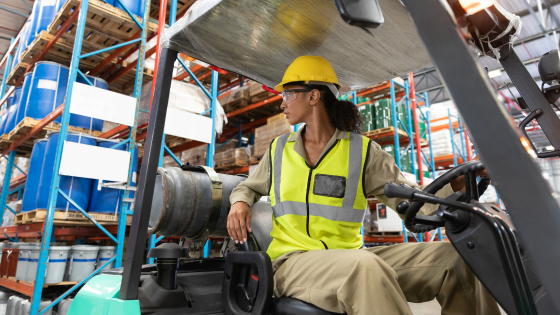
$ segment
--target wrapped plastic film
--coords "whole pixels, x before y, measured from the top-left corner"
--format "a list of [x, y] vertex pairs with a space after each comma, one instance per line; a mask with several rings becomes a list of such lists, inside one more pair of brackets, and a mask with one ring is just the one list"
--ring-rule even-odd
[[284, 71], [293, 60], [302, 55], [318, 55], [330, 61], [343, 88], [355, 90], [373, 85], [429, 66], [431, 62], [413, 23], [402, 3], [398, 0], [379, 0], [385, 19], [383, 26], [376, 29], [365, 29], [348, 25], [341, 19], [333, 1], [317, 0], [300, 1], [296, 0], [265, 0], [261, 1], [239, 0], [206, 0], [195, 2], [183, 17], [163, 33], [161, 44], [163, 48], [170, 48], [223, 69], [237, 73], [270, 87], [281, 81]]
[[[498, 34], [494, 30], [485, 34], [481, 34], [477, 27], [473, 25], [469, 25], [469, 31], [475, 34], [474, 39], [476, 52], [480, 55], [484, 55], [498, 59], [500, 59], [500, 49], [506, 45], [510, 45], [518, 39], [522, 26], [522, 22], [520, 17], [507, 11], [497, 3], [492, 4], [500, 15], [501, 15], [509, 22], [503, 31]], [[493, 14], [492, 12], [487, 10], [487, 14]], [[494, 16], [494, 20], [498, 20], [498, 17]]]
[[[210, 100], [202, 90], [201, 88], [196, 85], [184, 82], [173, 80], [171, 84], [168, 107], [199, 114], [209, 109], [211, 105]], [[149, 117], [149, 113], [145, 112], [150, 110], [152, 82], [149, 82], [142, 87], [140, 107], [143, 111], [139, 113], [138, 121], [138, 125], [141, 125], [147, 122]], [[216, 105], [217, 109], [216, 113], [217, 117], [215, 126], [215, 130], [218, 135], [222, 133], [223, 127], [228, 121], [224, 110], [218, 101]]]

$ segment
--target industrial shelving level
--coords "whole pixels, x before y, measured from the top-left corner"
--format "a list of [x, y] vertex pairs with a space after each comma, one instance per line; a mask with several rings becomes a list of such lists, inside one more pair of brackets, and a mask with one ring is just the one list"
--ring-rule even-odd
[[[24, 73], [31, 71], [38, 61], [53, 61], [69, 64], [70, 70], [68, 86], [64, 103], [59, 105], [51, 114], [34, 124], [12, 141], [4, 141], [1, 154], [8, 157], [8, 163], [2, 187], [10, 187], [10, 180], [16, 154], [18, 149], [33, 141], [33, 137], [44, 132], [45, 128], [61, 115], [62, 121], [59, 127], [60, 134], [56, 149], [53, 175], [50, 187], [46, 216], [43, 222], [1, 228], [4, 237], [17, 241], [17, 238], [30, 237], [41, 238], [41, 247], [36, 280], [32, 283], [26, 283], [6, 278], [0, 280], [1, 285], [31, 297], [31, 315], [42, 314], [83, 284], [104, 267], [114, 262], [117, 268], [121, 265], [127, 225], [127, 217], [133, 212], [128, 208], [133, 199], [129, 197], [129, 192], [134, 189], [132, 164], [136, 142], [136, 134], [142, 84], [146, 80], [151, 80], [151, 72], [144, 68], [146, 45], [149, 36], [154, 34], [155, 23], [149, 22], [150, 0], [144, 1], [144, 13], [141, 19], [133, 15], [120, 0], [115, 0], [125, 9], [123, 11], [97, 0], [68, 0], [57, 14], [47, 31], [43, 31], [21, 54], [21, 61], [12, 66], [12, 57], [22, 33], [13, 42], [0, 65], [6, 67], [0, 95], [2, 105], [14, 88], [5, 93], [7, 83], [17, 86], [21, 85]], [[120, 193], [117, 225], [103, 226], [59, 189], [61, 160], [64, 145], [69, 129], [70, 107], [74, 85], [78, 76], [82, 77], [91, 86], [92, 84], [84, 72], [89, 76], [98, 75], [107, 77], [112, 90], [127, 94], [132, 92], [135, 99], [134, 123], [124, 127], [120, 126], [121, 131], [127, 130], [127, 140], [114, 146], [126, 145], [126, 149], [130, 154], [127, 181]], [[43, 310], [39, 311], [39, 305], [42, 294], [50, 244], [52, 240], [64, 240], [79, 237], [100, 237], [114, 241], [117, 246], [116, 254], [86, 278], [72, 286]], [[75, 224], [76, 226], [54, 227], [55, 207], [59, 194], [75, 206], [93, 224]], [[6, 208], [6, 198], [14, 191], [9, 189], [3, 189], [0, 198], [0, 219]], [[127, 57], [138, 52], [138, 59], [125, 66], [123, 62]], [[108, 138], [114, 135], [114, 131], [99, 135], [99, 138]], [[113, 45], [105, 46], [109, 39], [115, 40]], [[135, 73], [128, 73], [135, 68]]]

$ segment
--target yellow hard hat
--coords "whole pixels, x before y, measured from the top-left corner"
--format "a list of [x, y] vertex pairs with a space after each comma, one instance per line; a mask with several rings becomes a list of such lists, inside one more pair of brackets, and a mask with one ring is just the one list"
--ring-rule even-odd
[[293, 61], [284, 74], [282, 82], [275, 86], [275, 90], [281, 93], [284, 89], [284, 85], [288, 83], [303, 81], [308, 84], [312, 80], [314, 85], [321, 82], [326, 83], [331, 83], [340, 89], [340, 85], [335, 72], [330, 63], [322, 57], [309, 55], [305, 56], [300, 56]]

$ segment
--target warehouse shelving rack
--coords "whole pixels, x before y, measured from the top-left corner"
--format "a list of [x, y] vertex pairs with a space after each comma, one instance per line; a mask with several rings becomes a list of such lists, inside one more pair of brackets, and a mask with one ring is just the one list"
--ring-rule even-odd
[[[458, 157], [463, 161], [471, 161], [471, 155], [470, 144], [467, 131], [462, 122], [459, 116], [452, 115], [448, 108], [448, 118], [449, 130], [451, 138], [451, 144], [453, 155], [453, 160], [454, 166], [459, 165], [458, 161]], [[460, 148], [455, 142], [454, 135], [460, 134]], [[454, 128], [452, 118], [456, 118], [458, 122], [457, 128]]]
[[[34, 58], [33, 62], [27, 66], [26, 71], [30, 71], [36, 62], [45, 57], [63, 35], [67, 36], [68, 29], [73, 26], [75, 30], [75, 40], [72, 50], [70, 66], [70, 77], [65, 102], [28, 132], [13, 143], [1, 153], [5, 156], [8, 153], [8, 163], [2, 187], [9, 187], [11, 175], [17, 148], [51, 122], [62, 115], [62, 121], [55, 159], [53, 176], [51, 184], [46, 218], [43, 223], [5, 227], [0, 232], [7, 238], [17, 241], [17, 237], [41, 237], [41, 249], [36, 279], [32, 285], [15, 281], [2, 277], [0, 284], [31, 297], [31, 315], [42, 314], [88, 280], [100, 270], [114, 261], [116, 267], [120, 267], [126, 230], [127, 215], [133, 213], [128, 208], [131, 200], [128, 192], [135, 189], [131, 187], [133, 170], [129, 167], [127, 184], [121, 191], [118, 208], [119, 215], [118, 225], [104, 227], [89, 215], [59, 189], [60, 176], [59, 171], [64, 142], [67, 138], [70, 114], [69, 110], [73, 84], [80, 75], [88, 84], [92, 85], [84, 73], [78, 69], [81, 60], [113, 50], [113, 52], [88, 74], [95, 75], [107, 65], [133, 45], [138, 45], [138, 49], [132, 49], [128, 54], [139, 51], [139, 56], [136, 62], [136, 72], [134, 82], [134, 96], [136, 100], [135, 120], [132, 127], [121, 127], [121, 130], [128, 129], [128, 139], [114, 146], [126, 145], [131, 157], [129, 165], [132, 165], [136, 143], [137, 122], [139, 110], [141, 89], [143, 80], [145, 54], [148, 31], [150, 0], [144, 2], [145, 10], [141, 22], [118, 0], [132, 21], [141, 29], [127, 41], [106, 48], [83, 54], [82, 49], [84, 33], [87, 17], [89, 0], [81, 0], [73, 10], [71, 14], [45, 46]], [[43, 289], [50, 242], [57, 237], [95, 236], [100, 235], [108, 238], [117, 244], [116, 255], [106, 262], [85, 279], [73, 286], [46, 308], [39, 312], [39, 305]], [[55, 206], [59, 193], [75, 206], [94, 224], [94, 228], [85, 227], [61, 228], [54, 227], [54, 220]], [[6, 207], [6, 196], [12, 192], [4, 188], [0, 197], [0, 221]], [[17, 39], [12, 44], [7, 54], [0, 65], [9, 68]], [[9, 94], [4, 93], [9, 71], [5, 71], [0, 97], [3, 104]], [[106, 139], [111, 136], [112, 132], [99, 136]], [[22, 75], [16, 84], [21, 84]], [[134, 65], [124, 68], [130, 70]]]

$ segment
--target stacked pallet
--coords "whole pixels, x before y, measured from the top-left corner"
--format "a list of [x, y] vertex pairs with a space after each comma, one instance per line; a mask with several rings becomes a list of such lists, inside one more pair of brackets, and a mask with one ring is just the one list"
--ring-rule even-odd
[[250, 160], [250, 150], [246, 147], [242, 147], [240, 148], [235, 148], [229, 149], [223, 152], [218, 153], [214, 155], [215, 170], [225, 170], [233, 168], [243, 167], [248, 165]]
[[255, 135], [254, 150], [253, 154], [251, 158], [251, 164], [258, 164], [262, 157], [266, 152], [269, 147], [272, 140], [281, 135], [288, 133], [293, 132], [293, 126], [291, 126], [283, 113], [271, 117], [267, 119], [267, 124], [261, 127], [255, 129]]

